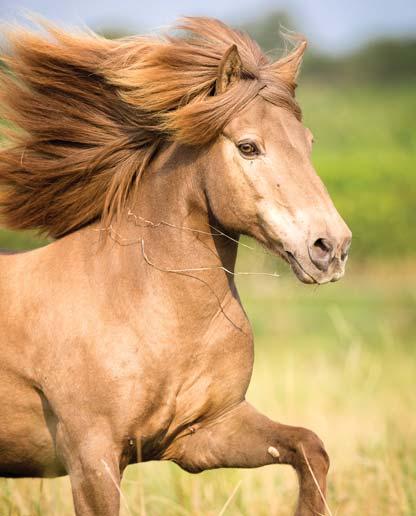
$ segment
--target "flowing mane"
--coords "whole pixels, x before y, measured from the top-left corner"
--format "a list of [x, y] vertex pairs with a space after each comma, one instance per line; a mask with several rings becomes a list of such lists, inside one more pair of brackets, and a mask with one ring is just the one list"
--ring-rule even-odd
[[[230, 28], [216, 20], [205, 18], [187, 18], [176, 28], [184, 31], [182, 35], [141, 36], [110, 41], [91, 32], [68, 33], [48, 24], [43, 24], [45, 32], [31, 32], [22, 28], [14, 28], [7, 33], [8, 48], [0, 56], [6, 67], [0, 70], [0, 103], [3, 117], [11, 123], [0, 130], [9, 141], [0, 152], [0, 219], [2, 224], [14, 229], [34, 228], [53, 238], [62, 237], [100, 218], [105, 225], [123, 209], [129, 196], [137, 185], [141, 174], [164, 141], [176, 141], [190, 145], [203, 145], [213, 140], [235, 113], [241, 110], [257, 95], [290, 110], [300, 119], [301, 113], [294, 97], [295, 85], [285, 72], [290, 63], [296, 66], [307, 44], [303, 39], [290, 53], [273, 64], [247, 34]], [[237, 46], [243, 65], [243, 77], [223, 93], [214, 96], [218, 67], [225, 52], [233, 43]]]

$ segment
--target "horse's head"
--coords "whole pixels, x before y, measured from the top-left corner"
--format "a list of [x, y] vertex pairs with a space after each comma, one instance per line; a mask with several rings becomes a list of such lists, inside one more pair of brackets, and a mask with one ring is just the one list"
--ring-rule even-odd
[[[9, 34], [11, 54], [7, 59], [9, 73], [0, 74], [0, 98], [13, 126], [22, 128], [9, 136], [12, 144], [2, 151], [0, 162], [1, 218], [11, 227], [18, 229], [37, 228], [56, 239], [84, 227], [101, 217], [103, 227], [107, 228], [127, 207], [143, 172], [162, 146], [174, 143], [181, 153], [171, 165], [184, 167], [186, 161], [191, 164], [193, 179], [188, 184], [198, 184], [198, 199], [205, 210], [207, 197], [213, 214], [226, 229], [254, 237], [288, 261], [299, 278], [306, 283], [334, 281], [342, 276], [352, 234], [338, 214], [311, 163], [312, 135], [301, 123], [300, 110], [294, 98], [296, 77], [305, 47], [304, 41], [285, 57], [272, 63], [248, 35], [209, 18], [187, 18], [180, 23], [185, 34], [159, 38], [152, 36], [109, 41], [89, 34], [71, 35], [51, 26], [49, 37], [25, 31], [13, 31]], [[195, 159], [184, 160], [185, 146]]]
[[[335, 208], [324, 185], [316, 173], [311, 161], [313, 138], [311, 131], [303, 125], [294, 111], [275, 104], [268, 99], [267, 85], [255, 98], [226, 125], [221, 135], [212, 147], [211, 165], [205, 178], [207, 195], [214, 215], [224, 227], [253, 237], [289, 262], [297, 277], [305, 283], [322, 283], [338, 280], [343, 276], [351, 240], [351, 232]], [[219, 93], [239, 79], [241, 64], [238, 51], [234, 48], [227, 53], [220, 67], [217, 83]], [[279, 74], [294, 82], [303, 51], [301, 46], [295, 55], [280, 67]]]

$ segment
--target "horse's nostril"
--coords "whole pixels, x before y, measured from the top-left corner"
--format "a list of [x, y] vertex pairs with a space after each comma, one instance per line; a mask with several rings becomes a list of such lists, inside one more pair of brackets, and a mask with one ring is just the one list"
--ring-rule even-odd
[[323, 253], [330, 252], [332, 251], [332, 247], [331, 243], [327, 240], [323, 238], [318, 238], [313, 245], [321, 250]]
[[345, 240], [341, 250], [341, 260], [344, 261], [345, 261], [349, 253], [351, 242], [351, 238], [349, 237], [346, 239]]
[[330, 264], [333, 258], [333, 251], [334, 247], [330, 241], [330, 240], [323, 238], [318, 238], [312, 245], [309, 249], [309, 254], [311, 260], [318, 269], [324, 272], [328, 270]]

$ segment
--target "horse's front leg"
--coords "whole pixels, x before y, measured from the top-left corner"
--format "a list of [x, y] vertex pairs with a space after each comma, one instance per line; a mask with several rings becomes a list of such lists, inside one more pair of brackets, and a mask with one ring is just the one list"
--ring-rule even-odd
[[258, 412], [248, 402], [244, 402], [215, 422], [192, 426], [185, 435], [178, 437], [166, 452], [166, 458], [172, 459], [187, 471], [193, 472], [222, 467], [252, 468], [270, 464], [291, 464], [298, 474], [300, 490], [296, 516], [325, 515], [325, 502], [326, 478], [329, 466], [329, 458], [320, 439], [311, 431], [304, 428], [284, 425], [272, 421]]
[[114, 444], [111, 438], [110, 432], [106, 432], [99, 428], [91, 429], [82, 428], [76, 431], [67, 432], [61, 428], [58, 432], [57, 443], [58, 451], [61, 456], [70, 478], [76, 516], [118, 516], [120, 507], [120, 492], [119, 487], [121, 479], [119, 458]]

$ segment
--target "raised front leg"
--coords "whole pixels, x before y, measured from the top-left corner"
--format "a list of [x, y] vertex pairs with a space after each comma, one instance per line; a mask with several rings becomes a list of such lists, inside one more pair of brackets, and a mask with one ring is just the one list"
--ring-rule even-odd
[[304, 428], [284, 425], [272, 421], [258, 412], [248, 402], [244, 402], [214, 422], [191, 427], [186, 435], [178, 437], [168, 450], [165, 457], [174, 460], [184, 469], [191, 472], [198, 472], [208, 469], [224, 467], [253, 468], [271, 464], [291, 464], [298, 474], [300, 490], [296, 516], [324, 515], [325, 511], [326, 476], [329, 468], [329, 458], [320, 439], [311, 431]]
[[70, 477], [76, 516], [118, 516], [120, 505], [120, 492], [119, 487], [121, 479], [119, 460], [110, 436], [98, 430], [87, 430], [79, 434], [60, 432], [58, 443], [60, 453], [66, 465], [67, 471]]

